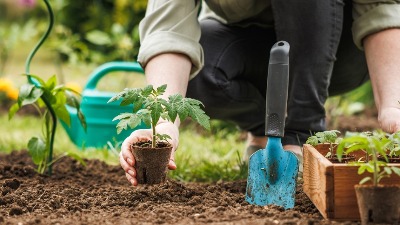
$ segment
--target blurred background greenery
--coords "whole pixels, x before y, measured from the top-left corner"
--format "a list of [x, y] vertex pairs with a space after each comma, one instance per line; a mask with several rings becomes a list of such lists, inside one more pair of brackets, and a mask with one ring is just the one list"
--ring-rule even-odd
[[[88, 0], [82, 1], [50, 0], [55, 14], [55, 25], [50, 35], [33, 60], [31, 66], [31, 73], [38, 75], [46, 79], [55, 73], [62, 83], [80, 92], [84, 86], [91, 72], [101, 64], [112, 61], [136, 61], [139, 46], [138, 29], [139, 20], [144, 17], [147, 0]], [[18, 88], [21, 84], [26, 82], [26, 77], [21, 76], [25, 70], [24, 66], [26, 58], [48, 26], [48, 14], [45, 6], [41, 0], [0, 0], [0, 134], [0, 152], [7, 153], [14, 150], [26, 149], [26, 145], [31, 136], [41, 132], [41, 121], [37, 116], [27, 113], [19, 115], [10, 122], [7, 117], [7, 108], [18, 97]], [[205, 132], [189, 122], [183, 125], [180, 140], [180, 147], [176, 155], [178, 169], [169, 174], [175, 179], [189, 181], [209, 181], [246, 179], [247, 165], [240, 160], [245, 144], [245, 136], [232, 123], [219, 121], [212, 121], [212, 132]], [[366, 84], [348, 94], [329, 98], [326, 107], [329, 116], [330, 128], [334, 128], [335, 118], [343, 114], [348, 115], [354, 114], [374, 105], [370, 83]], [[118, 164], [119, 142], [100, 149], [79, 149], [72, 144], [64, 130], [59, 125], [57, 133], [55, 149], [56, 153], [68, 151], [74, 151], [83, 157], [99, 159], [112, 164]], [[97, 89], [104, 90], [120, 91], [125, 87], [139, 86], [144, 84], [144, 78], [131, 76], [124, 73], [117, 73], [103, 79]]]

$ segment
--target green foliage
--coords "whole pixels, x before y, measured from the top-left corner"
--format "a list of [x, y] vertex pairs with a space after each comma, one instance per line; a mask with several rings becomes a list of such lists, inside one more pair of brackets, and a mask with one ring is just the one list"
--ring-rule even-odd
[[38, 35], [38, 22], [33, 19], [29, 20], [22, 24], [15, 22], [9, 24], [1, 23], [0, 26], [0, 76], [2, 76], [9, 58], [10, 58], [12, 52], [19, 43], [28, 41]]
[[[34, 163], [38, 166], [37, 171], [42, 174], [54, 163], [51, 149], [53, 144], [52, 129], [55, 125], [51, 120], [49, 111], [53, 110], [57, 118], [58, 118], [70, 126], [70, 116], [65, 105], [68, 104], [77, 109], [82, 126], [86, 129], [86, 123], [83, 114], [80, 110], [80, 104], [73, 90], [61, 85], [57, 85], [57, 81], [56, 76], [50, 77], [46, 82], [39, 77], [34, 75], [27, 75], [32, 77], [37, 81], [37, 85], [29, 83], [23, 84], [20, 88], [17, 102], [12, 105], [9, 110], [9, 119], [13, 118], [17, 111], [26, 105], [34, 105], [40, 114], [44, 119], [44, 129], [42, 137], [37, 137], [35, 136], [30, 139], [28, 143], [28, 149]], [[46, 102], [50, 103], [51, 109], [44, 103]]]
[[131, 89], [127, 88], [110, 99], [108, 102], [116, 101], [121, 99], [120, 105], [123, 106], [133, 104], [133, 109], [132, 113], [123, 113], [115, 117], [113, 121], [118, 120], [117, 129], [117, 133], [119, 133], [123, 130], [129, 128], [133, 129], [138, 126], [141, 122], [152, 128], [153, 139], [152, 143], [153, 147], [156, 145], [157, 137], [161, 137], [156, 132], [155, 128], [159, 120], [163, 119], [167, 121], [175, 122], [178, 116], [181, 121], [187, 118], [191, 118], [202, 126], [208, 130], [210, 130], [209, 118], [201, 108], [202, 104], [200, 101], [189, 98], [185, 98], [179, 94], [169, 95], [167, 100], [161, 97], [165, 92], [167, 85], [163, 85], [155, 89], [154, 89], [152, 85], [148, 85], [143, 88], [135, 88]]
[[328, 130], [326, 131], [318, 132], [311, 136], [307, 139], [306, 144], [311, 144], [309, 145], [315, 146], [319, 144], [325, 143], [329, 143], [330, 145], [328, 154], [325, 156], [328, 158], [333, 157], [334, 153], [334, 149], [338, 144], [341, 140], [342, 139], [338, 137], [338, 134], [340, 134], [340, 131], [336, 130]]
[[63, 44], [63, 49], [55, 44], [51, 46], [56, 52], [60, 54], [62, 59], [71, 62], [95, 63], [97, 64], [109, 61], [122, 60], [126, 61], [135, 60], [137, 56], [139, 47], [138, 27], [140, 21], [144, 16], [147, 4], [147, 0], [137, 0], [133, 1], [121, 0], [99, 0], [75, 1], [59, 0], [54, 3], [58, 22], [57, 26], [68, 33], [58, 33], [56, 29], [56, 35], [51, 37], [51, 41], [57, 43], [60, 39], [71, 44]]
[[395, 132], [397, 133], [390, 134], [389, 133], [388, 138], [390, 141], [387, 147], [389, 151], [388, 157], [400, 157], [400, 132]]
[[[337, 153], [339, 161], [344, 153], [348, 154], [355, 151], [359, 150], [363, 150], [366, 152], [367, 156], [365, 161], [360, 161], [352, 163], [353, 164], [359, 166], [358, 174], [362, 174], [366, 172], [371, 173], [373, 176], [368, 176], [361, 180], [360, 185], [370, 180], [375, 187], [379, 184], [382, 178], [389, 177], [394, 173], [400, 176], [400, 168], [395, 167], [387, 165], [388, 158], [387, 157], [387, 151], [390, 146], [397, 145], [400, 141], [394, 137], [399, 137], [399, 133], [393, 135], [389, 135], [382, 131], [376, 131], [372, 132], [365, 132], [353, 134], [352, 136], [346, 137], [342, 140], [337, 149]], [[381, 156], [385, 158], [385, 162], [378, 159], [378, 156]]]

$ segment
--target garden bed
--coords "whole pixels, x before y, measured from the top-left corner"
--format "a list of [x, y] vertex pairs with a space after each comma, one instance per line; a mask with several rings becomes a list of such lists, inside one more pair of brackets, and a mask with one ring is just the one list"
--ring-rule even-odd
[[42, 176], [35, 173], [33, 165], [26, 151], [17, 151], [7, 155], [0, 155], [0, 187], [2, 194], [0, 198], [0, 224], [7, 224], [170, 224], [333, 224], [339, 224], [324, 219], [302, 190], [302, 186], [300, 181], [296, 194], [296, 205], [294, 209], [285, 211], [277, 206], [262, 207], [249, 205], [244, 199], [246, 181], [222, 182], [212, 184], [198, 183], [182, 183], [170, 180], [164, 184], [151, 186], [131, 187], [126, 180], [122, 169], [118, 166], [111, 166], [96, 160], [87, 160], [86, 168], [70, 158], [65, 158], [55, 165], [53, 176]]

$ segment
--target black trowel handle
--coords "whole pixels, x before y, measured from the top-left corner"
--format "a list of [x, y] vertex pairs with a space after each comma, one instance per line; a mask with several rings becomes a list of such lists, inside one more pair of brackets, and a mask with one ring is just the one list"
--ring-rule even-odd
[[279, 41], [271, 48], [270, 55], [268, 71], [267, 87], [266, 104], [266, 125], [265, 132], [267, 136], [284, 137], [284, 132], [285, 120], [287, 104], [288, 89], [289, 75], [289, 51], [290, 47], [288, 43], [284, 41]]

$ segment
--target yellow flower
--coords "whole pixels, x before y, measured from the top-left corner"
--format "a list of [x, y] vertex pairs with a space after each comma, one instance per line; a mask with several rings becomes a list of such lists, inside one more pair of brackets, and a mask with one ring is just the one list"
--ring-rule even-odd
[[82, 92], [82, 88], [81, 85], [75, 82], [70, 82], [65, 85], [65, 86], [75, 91], [76, 92], [80, 93]]
[[18, 99], [18, 95], [19, 93], [18, 89], [14, 88], [9, 89], [6, 93], [8, 98], [12, 100], [16, 100]]
[[9, 90], [13, 88], [13, 84], [11, 80], [6, 78], [0, 78], [0, 91], [4, 92], [8, 92]]

